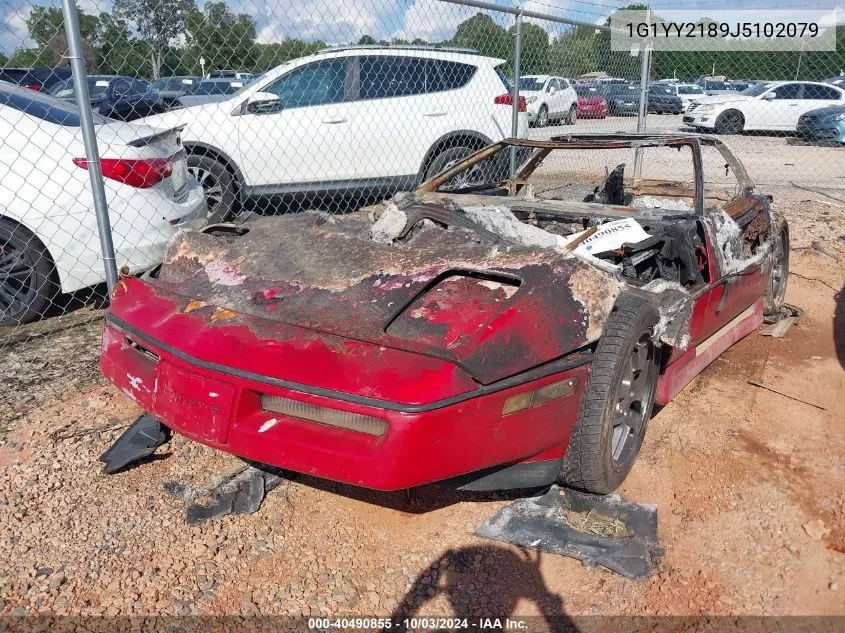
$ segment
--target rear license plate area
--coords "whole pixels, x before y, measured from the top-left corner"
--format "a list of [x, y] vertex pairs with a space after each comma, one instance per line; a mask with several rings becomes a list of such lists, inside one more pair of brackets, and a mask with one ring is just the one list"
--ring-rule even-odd
[[171, 420], [177, 430], [187, 435], [198, 439], [221, 444], [226, 442], [235, 390], [230, 384], [181, 370], [168, 363], [160, 363], [155, 403], [155, 408], [165, 420]]

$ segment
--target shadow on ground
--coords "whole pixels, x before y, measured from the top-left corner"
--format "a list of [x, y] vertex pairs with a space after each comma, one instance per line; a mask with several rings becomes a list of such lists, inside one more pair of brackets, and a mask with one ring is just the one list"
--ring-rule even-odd
[[549, 631], [577, 631], [571, 619], [566, 615], [562, 598], [547, 588], [540, 569], [542, 554], [522, 549], [516, 550], [494, 545], [480, 545], [448, 550], [420, 572], [402, 600], [397, 603], [392, 612], [393, 630], [404, 631], [408, 630], [404, 619], [418, 617], [426, 604], [445, 596], [451, 612], [437, 613], [438, 617], [466, 619], [485, 618], [505, 618], [513, 616], [521, 602], [530, 602], [545, 621]]

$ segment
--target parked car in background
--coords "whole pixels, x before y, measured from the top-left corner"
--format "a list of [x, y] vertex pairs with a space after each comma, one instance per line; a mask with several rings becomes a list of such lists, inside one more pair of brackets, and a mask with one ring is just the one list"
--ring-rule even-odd
[[4, 67], [0, 66], [0, 81], [4, 81], [37, 91], [49, 91], [52, 85], [60, 81], [70, 78], [71, 74], [70, 68], [51, 68], [47, 67], [19, 68]]
[[741, 92], [754, 85], [759, 82], [748, 80], [727, 80], [727, 84], [731, 87], [731, 89], [736, 91]]
[[[682, 100], [677, 95], [673, 86], [662, 84], [650, 84], [648, 87], [648, 112], [652, 113], [661, 114], [667, 113], [672, 114], [681, 114], [684, 110]], [[639, 90], [639, 85], [635, 87]]]
[[706, 95], [704, 89], [696, 84], [680, 83], [672, 85], [675, 93], [681, 100], [684, 111], [688, 108], [689, 104], [698, 99]]
[[608, 114], [611, 116], [626, 116], [637, 115], [639, 111], [640, 90], [638, 85], [629, 83], [625, 84], [606, 84], [599, 87], [607, 102]]
[[193, 86], [189, 92], [182, 96], [177, 98], [173, 107], [186, 107], [218, 102], [236, 93], [244, 87], [245, 80], [221, 79], [208, 79], [202, 80]]
[[253, 73], [244, 71], [228, 70], [218, 70], [209, 72], [206, 78], [213, 79], [226, 78], [231, 79], [248, 80], [253, 78]]
[[[0, 81], [0, 219], [0, 326], [31, 321], [46, 313], [57, 292], [70, 292], [105, 280], [90, 183], [77, 105], [43, 94]], [[207, 215], [203, 194], [197, 182], [189, 176], [177, 129], [162, 130], [107, 119], [95, 113], [94, 118], [118, 267], [128, 266], [133, 273], [144, 270], [160, 260], [166, 241], [175, 233], [181, 223]]]
[[801, 115], [796, 126], [797, 136], [803, 140], [831, 144], [845, 145], [845, 104], [829, 106], [809, 111]]
[[[154, 114], [163, 112], [167, 109], [158, 93], [147, 81], [123, 76], [94, 75], [87, 77], [90, 102], [94, 112], [108, 118], [129, 121]], [[77, 102], [72, 77], [52, 86], [51, 92], [55, 97], [72, 102]]]
[[[228, 218], [239, 203], [250, 199], [285, 196], [331, 197], [369, 192], [389, 192], [411, 189], [424, 178], [440, 171], [486, 145], [511, 134], [512, 87], [504, 71], [504, 60], [441, 48], [417, 47], [350, 46], [330, 49], [284, 63], [231, 97], [217, 103], [185, 108], [150, 118], [145, 122], [156, 127], [187, 126], [183, 135], [190, 170], [206, 189], [211, 215], [216, 220]], [[528, 136], [525, 99], [520, 97], [519, 136]]]
[[838, 76], [830, 78], [824, 80], [824, 84], [825, 83], [831, 84], [841, 88], [845, 89], [845, 76]]
[[177, 104], [179, 98], [189, 93], [202, 79], [196, 76], [172, 76], [159, 79], [152, 83], [152, 88], [157, 90], [166, 107], [172, 107]]
[[520, 77], [520, 95], [525, 97], [529, 123], [533, 123], [538, 127], [544, 127], [551, 122], [563, 120], [567, 125], [574, 124], [577, 117], [577, 93], [566, 79], [559, 77], [544, 75], [527, 75]]
[[795, 131], [800, 115], [827, 105], [842, 104], [845, 99], [845, 90], [833, 85], [813, 82], [794, 82], [782, 81], [755, 84], [741, 93], [725, 94], [703, 97], [690, 105], [683, 118], [684, 123], [700, 129], [711, 129], [722, 134], [730, 134], [752, 130]]
[[595, 80], [595, 84], [599, 86], [608, 85], [623, 85], [630, 84], [631, 80], [621, 78], [609, 77], [605, 77], [603, 78], [599, 78]]
[[604, 119], [608, 114], [608, 105], [604, 95], [598, 88], [586, 86], [577, 86], [575, 89], [578, 96], [577, 107], [577, 116], [580, 118], [597, 118]]
[[736, 93], [737, 91], [731, 84], [726, 81], [724, 77], [714, 78], [705, 77], [697, 79], [694, 83], [699, 86], [704, 90], [706, 95], [710, 95], [732, 93]]

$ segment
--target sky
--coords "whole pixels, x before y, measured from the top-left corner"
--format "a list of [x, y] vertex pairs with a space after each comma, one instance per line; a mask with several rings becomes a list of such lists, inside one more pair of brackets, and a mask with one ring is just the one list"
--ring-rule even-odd
[[[405, 39], [423, 38], [429, 41], [443, 40], [451, 36], [459, 23], [476, 13], [476, 9], [443, 3], [439, 0], [231, 0], [227, 3], [236, 11], [248, 13], [256, 20], [259, 43], [268, 43], [294, 37], [307, 40], [321, 40], [331, 44], [355, 42], [365, 33], [378, 39], [399, 37]], [[665, 18], [671, 18], [671, 10], [699, 10], [702, 16], [718, 20], [720, 12], [734, 9], [817, 9], [821, 15], [836, 6], [845, 6], [842, 0], [726, 0], [657, 0], [650, 5]], [[591, 23], [602, 23], [613, 10], [630, 4], [630, 0], [524, 0], [520, 3], [525, 9]], [[26, 18], [34, 6], [60, 6], [59, 0], [0, 0], [0, 51], [10, 55], [15, 49], [34, 45], [27, 35]], [[77, 0], [80, 8], [91, 15], [111, 10], [111, 0]], [[494, 17], [503, 27], [512, 24], [512, 17], [497, 13]], [[554, 36], [563, 27], [536, 20]], [[516, 2], [492, 1], [510, 6], [517, 6]], [[845, 9], [840, 9], [840, 18], [845, 18]]]

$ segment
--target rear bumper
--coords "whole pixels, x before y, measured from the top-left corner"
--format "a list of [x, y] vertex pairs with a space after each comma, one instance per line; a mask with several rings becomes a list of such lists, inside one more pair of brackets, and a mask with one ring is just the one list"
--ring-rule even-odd
[[577, 112], [578, 117], [583, 118], [602, 118], [607, 116], [607, 106], [603, 104], [598, 104], [596, 105], [578, 105]]
[[[318, 393], [304, 385], [283, 386], [256, 376], [235, 375], [224, 367], [214, 367], [178, 353], [152, 339], [129, 333], [111, 316], [104, 326], [101, 371], [123, 392], [178, 433], [209, 446], [247, 458], [305, 474], [380, 490], [394, 490], [426, 484], [500, 466], [554, 460], [564, 456], [588, 374], [588, 365], [583, 363], [541, 378], [454, 401], [445, 400], [424, 406], [405, 406], [394, 403], [351, 401], [347, 394]], [[317, 406], [375, 417], [387, 421], [386, 431], [379, 437], [262, 410], [261, 394], [277, 396]], [[502, 415], [506, 398], [564, 380], [574, 380], [574, 389], [570, 394], [509, 415]]]

